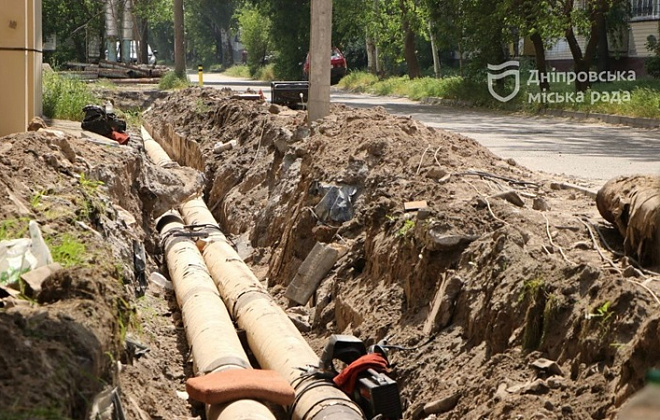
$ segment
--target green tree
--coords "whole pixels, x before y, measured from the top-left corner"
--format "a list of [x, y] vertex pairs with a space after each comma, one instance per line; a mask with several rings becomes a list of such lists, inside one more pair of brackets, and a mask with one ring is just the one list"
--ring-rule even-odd
[[248, 51], [247, 62], [249, 68], [252, 75], [256, 74], [258, 68], [264, 65], [265, 59], [269, 52], [269, 37], [271, 27], [269, 18], [263, 15], [258, 8], [250, 4], [246, 4], [239, 9], [236, 14], [241, 33], [241, 41]]
[[[607, 40], [608, 28], [613, 29], [627, 24], [629, 13], [629, 5], [628, 0], [583, 0], [576, 3], [575, 0], [555, 0], [550, 3], [554, 9], [562, 18], [564, 34], [569, 46], [574, 62], [574, 71], [578, 73], [589, 72], [598, 50], [603, 60], [607, 60], [609, 54], [607, 46]], [[575, 82], [576, 90], [585, 91], [589, 86], [589, 80], [579, 80]], [[578, 40], [578, 34], [586, 37], [586, 46], [582, 48]]]
[[[171, 27], [171, 23], [173, 20], [172, 8], [173, 4], [171, 0], [133, 0], [133, 13], [135, 18], [137, 38], [140, 48], [138, 55], [138, 62], [143, 63], [148, 63], [148, 50], [147, 46], [151, 43], [151, 35], [154, 31], [155, 27], [165, 24]], [[173, 32], [169, 34], [170, 40], [173, 39]], [[166, 54], [166, 47], [160, 52]]]
[[[95, 37], [102, 40], [103, 28], [103, 3], [91, 0], [43, 0], [42, 7], [43, 24], [42, 28], [44, 36], [56, 35], [57, 43], [57, 51], [45, 53], [45, 61], [54, 66], [69, 61], [86, 61], [87, 55], [87, 36]], [[104, 44], [99, 42], [99, 46]]]
[[237, 9], [237, 0], [196, 0], [187, 2], [186, 12], [188, 49], [199, 61], [205, 63], [219, 63], [229, 66], [233, 64], [233, 49], [231, 41], [232, 31], [234, 24], [234, 15]]

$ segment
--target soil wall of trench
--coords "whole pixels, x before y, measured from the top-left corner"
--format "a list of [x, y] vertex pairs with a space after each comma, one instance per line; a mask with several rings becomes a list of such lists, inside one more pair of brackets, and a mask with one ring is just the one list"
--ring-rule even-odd
[[[574, 189], [561, 188], [568, 180], [536, 172], [501, 159], [469, 138], [429, 128], [410, 118], [392, 116], [382, 109], [353, 109], [332, 104], [330, 116], [308, 125], [305, 113], [264, 103], [232, 99], [230, 93], [192, 87], [158, 101], [144, 117], [145, 125], [176, 161], [204, 172], [206, 178], [205, 197], [209, 208], [249, 264], [285, 307], [297, 306], [283, 294], [316, 243], [332, 244], [341, 252], [308, 305], [292, 309], [300, 326], [319, 353], [331, 333], [355, 334], [369, 345], [391, 335], [390, 343], [419, 348], [390, 354], [409, 420], [423, 404], [440, 400], [433, 418], [454, 419], [516, 418], [535, 419], [613, 419], [620, 405], [643, 384], [645, 370], [660, 363], [657, 280], [605, 249], [621, 250], [621, 236], [599, 217], [593, 198]], [[426, 209], [407, 212], [404, 203], [426, 200]], [[235, 140], [238, 146], [222, 151], [218, 144]]]
[[176, 398], [177, 387], [182, 390], [187, 349], [183, 332], [172, 323], [171, 315], [177, 315], [176, 303], [147, 282], [150, 273], [157, 269], [159, 246], [152, 230], [152, 219], [202, 188], [203, 179], [197, 171], [186, 168], [163, 170], [150, 163], [137, 141], [126, 147], [103, 146], [76, 136], [53, 130], [17, 134], [0, 138], [0, 241], [25, 237], [29, 220], [37, 222], [54, 258], [63, 268], [49, 277], [38, 287], [8, 285], [3, 276], [0, 283], [0, 419], [87, 419], [94, 410], [108, 410], [109, 398], [97, 405], [97, 395], [114, 390], [122, 402], [126, 418], [179, 418], [191, 416], [192, 410], [188, 401]]

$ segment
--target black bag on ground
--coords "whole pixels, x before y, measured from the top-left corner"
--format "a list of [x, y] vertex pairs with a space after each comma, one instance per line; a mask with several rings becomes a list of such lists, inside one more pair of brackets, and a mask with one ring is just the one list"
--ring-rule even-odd
[[107, 137], [111, 136], [112, 131], [125, 132], [126, 128], [126, 122], [117, 118], [114, 113], [106, 113], [104, 108], [96, 105], [88, 105], [83, 108], [85, 115], [81, 124], [82, 129], [97, 133]]

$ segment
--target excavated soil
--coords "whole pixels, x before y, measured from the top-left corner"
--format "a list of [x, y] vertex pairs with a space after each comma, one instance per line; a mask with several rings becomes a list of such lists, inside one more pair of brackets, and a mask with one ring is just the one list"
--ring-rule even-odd
[[[389, 343], [412, 349], [390, 352], [407, 419], [613, 419], [621, 403], [642, 386], [645, 370], [660, 363], [657, 277], [619, 256], [623, 242], [617, 231], [599, 216], [594, 199], [577, 186], [599, 188], [581, 180], [553, 179], [497, 157], [469, 138], [427, 127], [414, 119], [394, 116], [379, 108], [359, 110], [333, 104], [330, 116], [308, 125], [305, 113], [262, 102], [232, 98], [232, 92], [191, 87], [157, 100], [144, 117], [144, 124], [182, 168], [163, 170], [149, 163], [136, 132], [128, 147], [101, 146], [80, 138], [43, 132], [19, 134], [0, 139], [0, 192], [5, 200], [0, 212], [4, 237], [23, 236], [28, 220], [37, 220], [53, 249], [66, 238], [84, 246], [69, 266], [46, 281], [41, 292], [22, 298], [6, 298], [0, 313], [0, 418], [87, 418], [95, 396], [103, 390], [116, 390], [127, 419], [170, 419], [203, 418], [203, 413], [181, 393], [192, 364], [173, 293], [143, 279], [161, 268], [162, 255], [152, 219], [202, 187], [207, 204], [242, 256], [287, 311], [319, 354], [331, 334], [353, 334], [369, 345], [389, 336]], [[316, 243], [332, 244], [342, 251], [307, 306], [298, 307], [284, 296], [287, 287]], [[133, 260], [140, 245], [146, 250], [146, 272]], [[434, 415], [419, 408], [435, 401]], [[224, 150], [217, 145], [234, 140], [237, 146]]]

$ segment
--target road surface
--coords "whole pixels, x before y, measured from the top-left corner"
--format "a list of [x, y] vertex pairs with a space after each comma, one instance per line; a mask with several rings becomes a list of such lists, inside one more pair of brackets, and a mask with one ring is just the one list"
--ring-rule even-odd
[[[410, 116], [430, 126], [462, 134], [473, 138], [499, 156], [505, 159], [511, 158], [521, 165], [531, 169], [548, 173], [571, 176], [588, 181], [597, 186], [618, 175], [647, 174], [660, 175], [660, 130], [642, 129], [571, 120], [565, 118], [534, 116], [420, 104], [403, 98], [385, 97], [352, 93], [333, 88], [330, 101], [356, 107], [383, 107], [393, 114]], [[205, 85], [219, 88], [227, 86], [236, 91], [243, 91], [249, 87], [256, 90], [260, 89], [270, 99], [270, 85], [264, 82], [229, 77], [218, 74], [204, 74]], [[197, 83], [197, 74], [190, 74], [191, 81]]]

